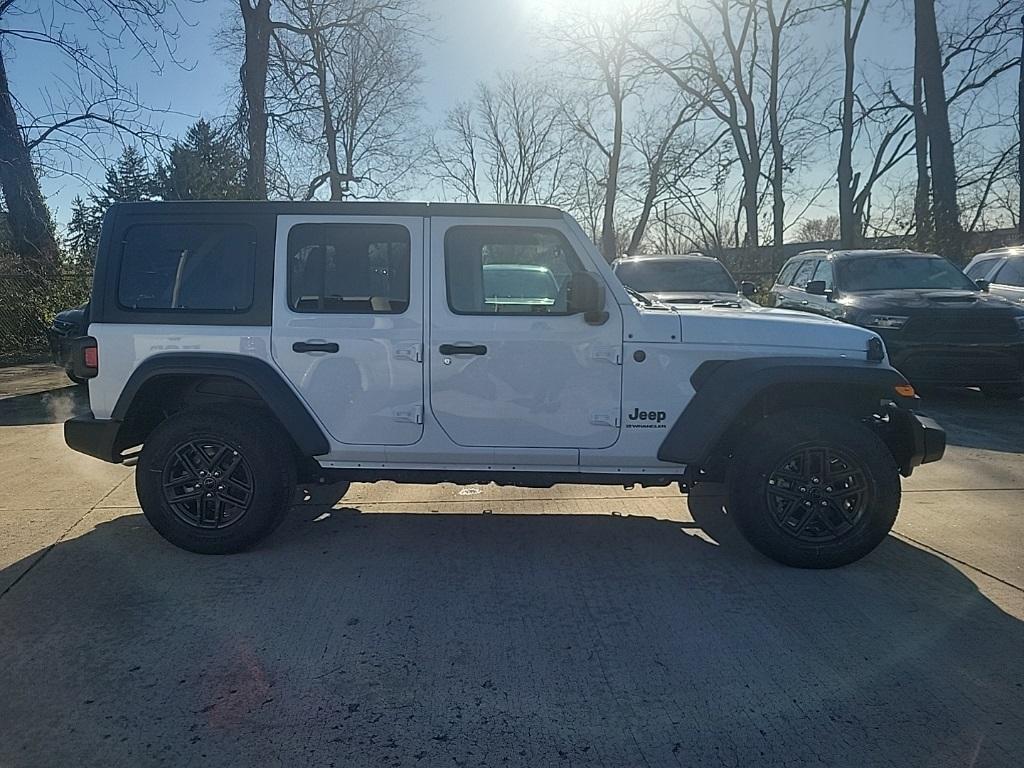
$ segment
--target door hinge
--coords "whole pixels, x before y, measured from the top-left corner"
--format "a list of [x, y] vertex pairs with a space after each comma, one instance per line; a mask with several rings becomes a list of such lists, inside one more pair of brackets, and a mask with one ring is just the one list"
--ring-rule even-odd
[[592, 359], [606, 360], [617, 365], [622, 365], [622, 350], [621, 346], [593, 346], [591, 353]]
[[592, 413], [590, 417], [591, 424], [598, 425], [605, 425], [615, 427], [620, 427], [620, 418], [618, 413], [599, 412], [601, 413]]
[[401, 344], [396, 346], [394, 355], [396, 359], [403, 359], [418, 362], [422, 362], [422, 344], [418, 343]]
[[393, 412], [393, 421], [421, 424], [423, 423], [423, 414], [422, 407], [418, 405], [407, 408], [395, 409]]

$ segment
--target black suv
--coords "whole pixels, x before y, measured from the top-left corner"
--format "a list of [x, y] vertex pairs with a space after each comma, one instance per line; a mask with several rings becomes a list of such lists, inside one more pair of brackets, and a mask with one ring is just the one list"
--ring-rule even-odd
[[914, 383], [956, 386], [979, 386], [987, 396], [1011, 400], [1024, 396], [1024, 309], [1001, 297], [990, 295], [948, 260], [936, 255], [900, 250], [863, 250], [859, 251], [806, 251], [787, 261], [772, 289], [775, 307], [813, 312], [874, 330], [882, 336], [892, 363]]

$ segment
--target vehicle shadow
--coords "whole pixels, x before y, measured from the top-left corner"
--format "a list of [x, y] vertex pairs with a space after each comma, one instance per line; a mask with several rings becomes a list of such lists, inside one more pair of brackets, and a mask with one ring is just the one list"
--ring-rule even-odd
[[4, 584], [21, 577], [0, 599], [0, 724], [0, 764], [205, 765], [661, 765], [1019, 766], [1024, 750], [1024, 624], [989, 599], [995, 596], [1023, 616], [1019, 592], [986, 581], [987, 594], [943, 559], [891, 537], [869, 558], [834, 572], [781, 568], [757, 555], [733, 534], [717, 488], [707, 485], [689, 500], [700, 527], [675, 521], [602, 514], [428, 514], [411, 501], [407, 510], [375, 514], [327, 503], [298, 507], [275, 535], [251, 553], [208, 558], [179, 551], [159, 538], [138, 514], [116, 517], [3, 570]]
[[1003, 401], [986, 398], [981, 392], [971, 389], [952, 389], [929, 389], [924, 391], [918, 410], [936, 419], [946, 430], [948, 444], [1004, 452], [1024, 453], [1024, 400]]
[[0, 426], [18, 426], [38, 424], [50, 424], [61, 423], [74, 416], [89, 412], [88, 392], [84, 386], [68, 386], [44, 392], [18, 395], [0, 399]]

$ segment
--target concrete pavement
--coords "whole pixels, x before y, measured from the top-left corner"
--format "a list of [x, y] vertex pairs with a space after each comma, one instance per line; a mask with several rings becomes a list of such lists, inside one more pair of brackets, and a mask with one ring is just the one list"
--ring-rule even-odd
[[717, 486], [701, 487], [687, 499], [671, 489], [634, 490], [579, 486], [540, 490], [379, 485], [355, 487], [337, 504], [324, 488], [257, 551], [232, 557], [204, 557], [179, 551], [158, 538], [137, 510], [132, 472], [65, 451], [57, 422], [82, 401], [70, 387], [48, 395], [24, 390], [0, 398], [0, 765], [145, 765], [882, 766], [1019, 766], [1024, 756], [1024, 403], [996, 405], [966, 393], [940, 395], [926, 407], [951, 431], [948, 458], [909, 479], [896, 531], [871, 557], [828, 573], [783, 569], [756, 554], [734, 533]]

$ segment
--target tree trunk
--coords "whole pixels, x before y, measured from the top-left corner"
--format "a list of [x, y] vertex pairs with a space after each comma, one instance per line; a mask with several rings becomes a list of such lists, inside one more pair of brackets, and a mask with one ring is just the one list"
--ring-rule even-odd
[[330, 192], [330, 201], [341, 201], [344, 196], [344, 192], [338, 160], [337, 141], [337, 131], [334, 121], [334, 116], [328, 90], [328, 78], [325, 46], [321, 37], [315, 33], [311, 33], [309, 39], [315, 60], [318, 90], [323, 120], [323, 128], [328, 169], [328, 176]]
[[245, 183], [248, 199], [267, 200], [267, 178], [266, 173], [268, 120], [266, 110], [266, 86], [272, 25], [270, 17], [271, 0], [257, 0], [254, 7], [249, 0], [239, 0], [244, 28], [245, 49], [240, 74], [246, 117], [247, 160], [246, 164]]
[[609, 95], [613, 98], [614, 108], [614, 120], [612, 145], [609, 157], [606, 188], [602, 222], [601, 245], [602, 254], [609, 263], [618, 256], [614, 219], [623, 136], [623, 99], [620, 89], [616, 86], [609, 89]]
[[58, 251], [52, 219], [43, 197], [27, 145], [18, 122], [11, 95], [1, 48], [0, 50], [0, 184], [7, 210], [7, 219], [13, 247], [23, 266], [37, 274], [54, 273], [58, 264]]
[[856, 28], [853, 21], [853, 0], [843, 0], [844, 18], [844, 75], [841, 122], [841, 138], [837, 170], [839, 206], [840, 238], [842, 248], [852, 248], [857, 246], [861, 233], [861, 223], [857, 214], [855, 199], [857, 193], [852, 164], [852, 149], [854, 129], [853, 112], [854, 108], [855, 52], [860, 26], [869, 0], [863, 0]]
[[775, 15], [774, 4], [770, 1], [767, 6], [771, 38], [771, 47], [769, 71], [769, 92], [768, 109], [770, 140], [772, 151], [772, 161], [771, 180], [773, 204], [772, 209], [773, 235], [773, 244], [777, 254], [781, 252], [784, 235], [784, 219], [785, 205], [783, 185], [784, 164], [783, 147], [779, 117], [779, 76], [781, 52], [781, 26]]
[[962, 255], [962, 233], [957, 195], [957, 176], [949, 122], [941, 53], [936, 21], [934, 0], [915, 0], [915, 30], [921, 67], [921, 76], [927, 113], [927, 127], [932, 187], [932, 210], [938, 247], [947, 255], [959, 259]]
[[1024, 193], [1022, 189], [1024, 185], [1024, 14], [1021, 18], [1021, 54], [1019, 64], [1018, 99], [1018, 234], [1024, 238]]
[[915, 44], [915, 55], [913, 96], [916, 172], [916, 185], [914, 207], [915, 242], [918, 249], [926, 249], [930, 246], [932, 233], [931, 184], [928, 160], [928, 123], [924, 108], [919, 45]]
[[[659, 180], [661, 176], [661, 159], [658, 159], [650, 169], [648, 184], [638, 221], [634, 228], [625, 254], [631, 256], [636, 254], [642, 241], [654, 207], [659, 188]], [[667, 243], [667, 233], [665, 251], [668, 254]]]

